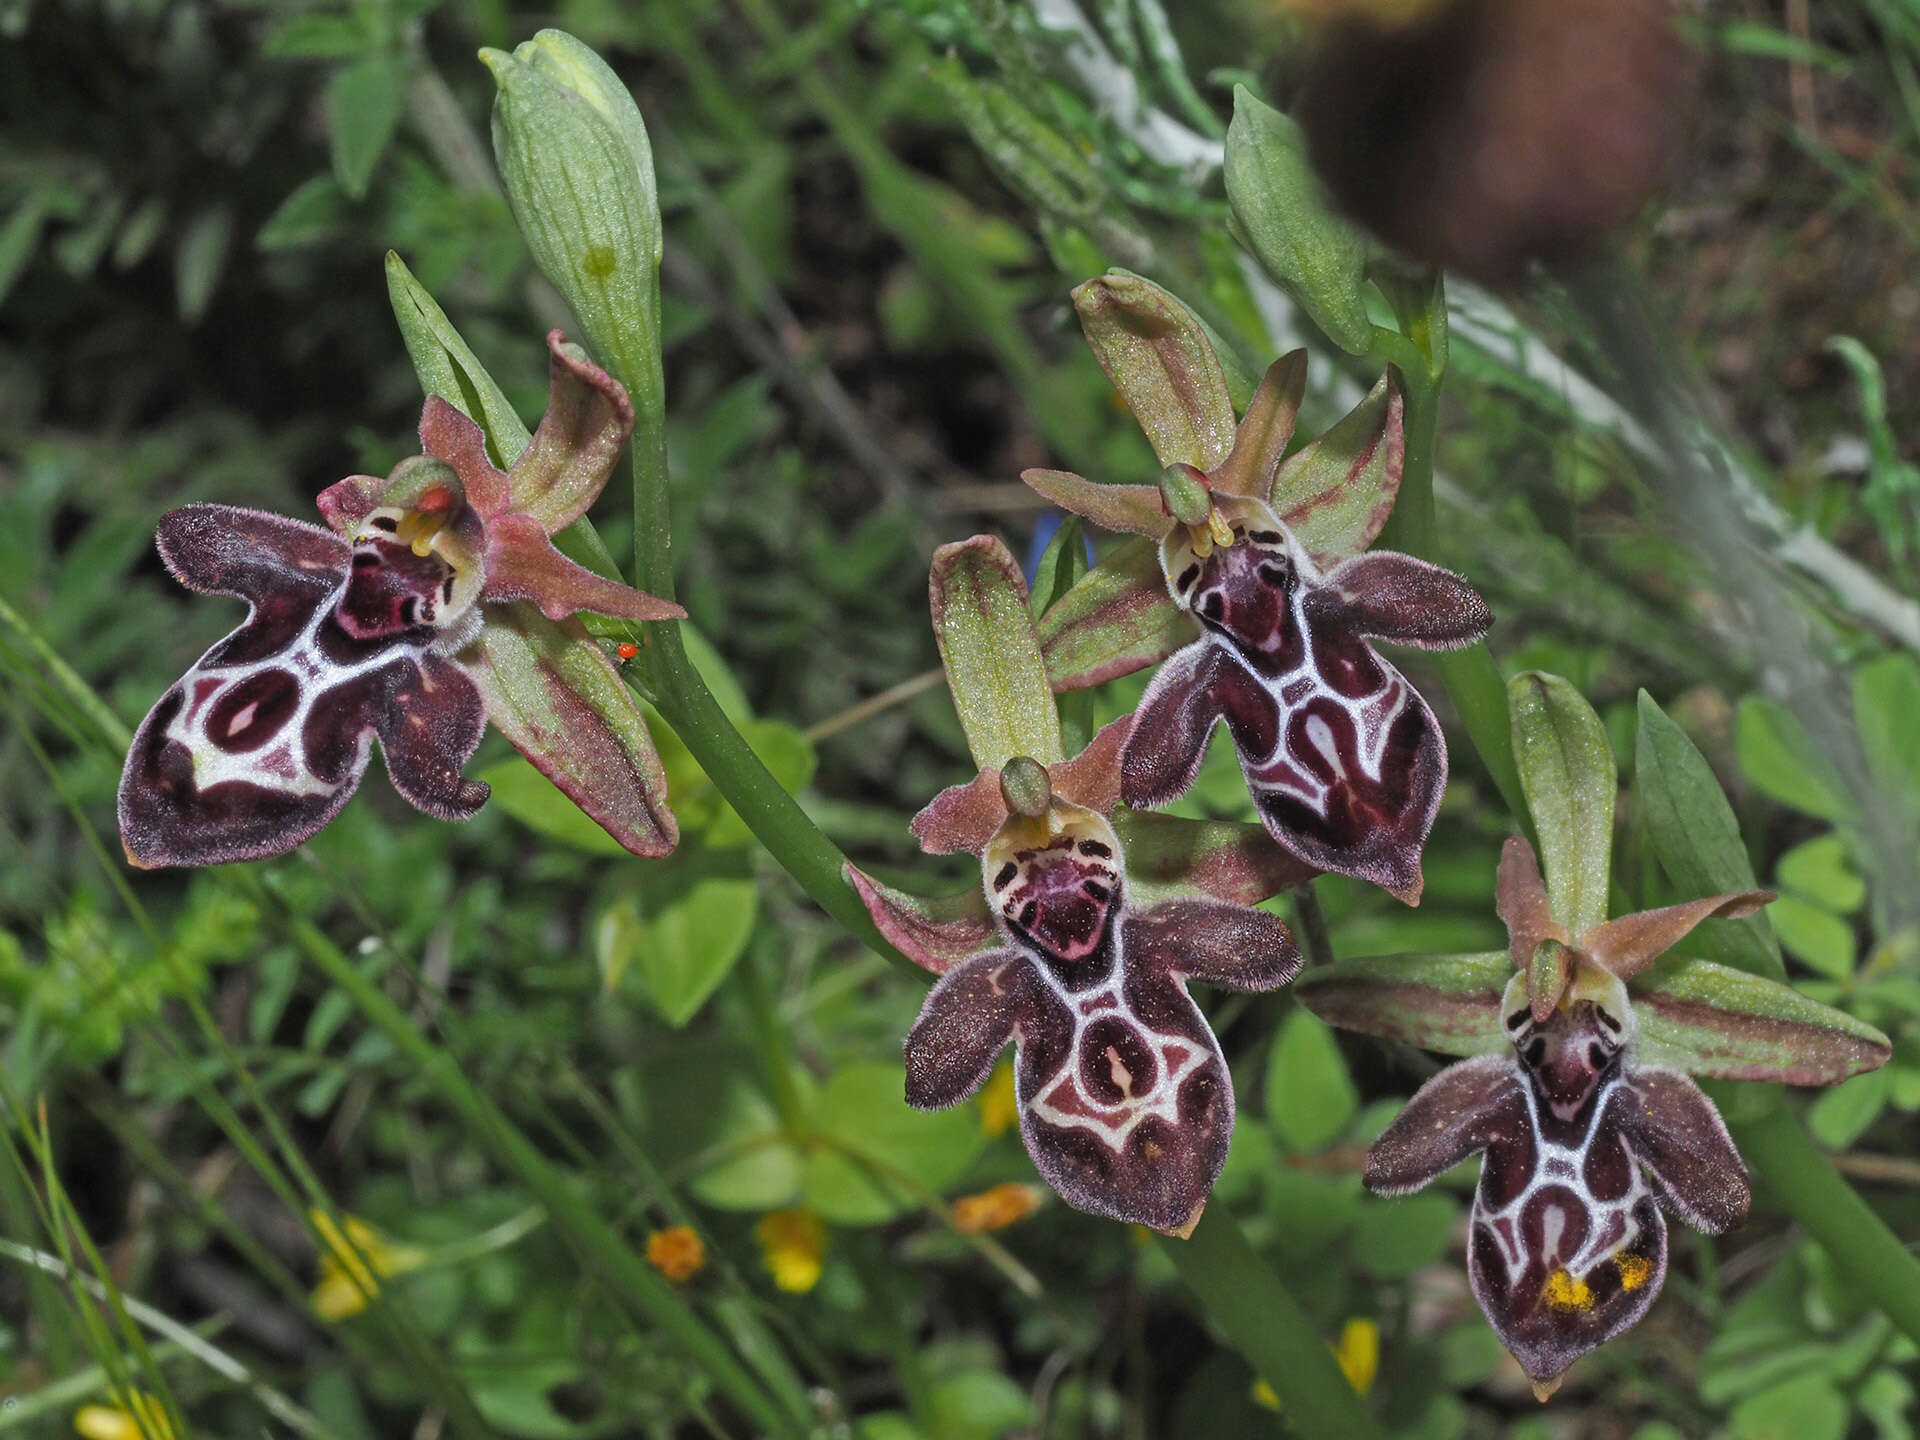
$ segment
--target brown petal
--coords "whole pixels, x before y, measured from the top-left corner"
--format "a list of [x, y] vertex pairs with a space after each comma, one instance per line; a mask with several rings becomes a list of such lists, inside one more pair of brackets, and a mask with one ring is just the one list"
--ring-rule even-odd
[[910, 821], [910, 830], [928, 854], [980, 853], [1007, 819], [1008, 811], [1002, 794], [998, 766], [982, 771], [973, 781], [943, 789]]
[[1622, 980], [1630, 979], [1679, 942], [1701, 923], [1710, 918], [1736, 918], [1751, 914], [1777, 898], [1773, 892], [1756, 890], [1723, 894], [1619, 917], [1586, 931], [1578, 940], [1578, 948], [1590, 954]]
[[1540, 941], [1551, 938], [1567, 941], [1564, 931], [1552, 920], [1546, 889], [1533, 847], [1522, 835], [1509, 836], [1502, 849], [1496, 884], [1496, 912], [1509, 930], [1509, 950], [1515, 969], [1526, 970]]
[[1127, 715], [1109, 723], [1096, 732], [1086, 747], [1072, 759], [1050, 766], [1048, 772], [1052, 790], [1059, 797], [1107, 817], [1120, 802], [1121, 780], [1120, 755], [1132, 728], [1133, 716]]
[[634, 427], [634, 410], [625, 388], [555, 329], [546, 336], [550, 355], [550, 389], [547, 409], [528, 446], [507, 477], [513, 508], [532, 516], [549, 535], [575, 522], [604, 488]]
[[1307, 351], [1300, 348], [1278, 358], [1269, 366], [1238, 427], [1231, 453], [1208, 478], [1215, 493], [1250, 497], [1265, 503], [1270, 499], [1276, 474], [1294, 430], [1307, 374]]
[[481, 518], [488, 521], [506, 512], [510, 504], [507, 477], [494, 467], [488, 457], [484, 432], [475, 422], [439, 395], [429, 395], [423, 408], [419, 431], [423, 452], [448, 464], [460, 479], [468, 503]]
[[549, 620], [561, 620], [582, 611], [638, 621], [685, 619], [687, 612], [681, 606], [595, 574], [559, 553], [536, 518], [514, 511], [493, 520], [487, 525], [486, 581], [481, 597], [488, 601], [532, 600]]

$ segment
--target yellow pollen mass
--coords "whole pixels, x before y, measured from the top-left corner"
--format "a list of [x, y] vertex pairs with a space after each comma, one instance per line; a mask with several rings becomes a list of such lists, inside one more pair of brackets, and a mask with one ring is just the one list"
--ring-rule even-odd
[[1615, 1257], [1622, 1289], [1630, 1292], [1642, 1287], [1650, 1280], [1653, 1267], [1651, 1261], [1641, 1255], [1623, 1254]]
[[1550, 1272], [1543, 1288], [1543, 1297], [1550, 1308], [1561, 1311], [1586, 1312], [1593, 1308], [1595, 1298], [1588, 1283], [1573, 1276], [1565, 1268]]

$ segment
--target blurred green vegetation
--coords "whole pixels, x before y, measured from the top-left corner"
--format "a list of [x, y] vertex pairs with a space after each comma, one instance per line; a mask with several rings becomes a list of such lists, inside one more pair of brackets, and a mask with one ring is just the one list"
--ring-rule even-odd
[[[925, 624], [925, 562], [935, 543], [990, 529], [1025, 553], [1043, 515], [1016, 475], [1033, 464], [1139, 479], [1152, 461], [1079, 339], [1066, 289], [1111, 263], [1148, 272], [1199, 308], [1249, 373], [1295, 342], [1314, 348], [1309, 420], [1331, 420], [1362, 376], [1233, 247], [1218, 159], [1236, 81], [1284, 106], [1300, 76], [1302, 24], [1255, 0], [827, 0], [568, 0], [536, 14], [486, 0], [7, 0], [0, 15], [0, 917], [0, 1433], [71, 1434], [78, 1407], [143, 1393], [175, 1433], [555, 1437], [753, 1432], [555, 1230], [404, 1055], [308, 962], [318, 934], [403, 1009], [637, 1253], [665, 1227], [694, 1226], [707, 1256], [682, 1293], [773, 1395], [798, 1396], [825, 1432], [880, 1440], [1281, 1433], [1244, 1360], [1210, 1336], [1160, 1250], [1054, 1203], [1000, 1234], [962, 1234], [945, 1202], [1033, 1172], [990, 1102], [919, 1116], [900, 1100], [899, 1044], [923, 992], [812, 908], [661, 729], [686, 844], [665, 863], [618, 857], [494, 735], [474, 764], [497, 801], [461, 828], [424, 820], [377, 781], [300, 855], [235, 876], [127, 873], [114, 844], [112, 720], [129, 724], [236, 615], [171, 583], [150, 547], [156, 517], [191, 498], [305, 514], [322, 485], [410, 454], [420, 393], [389, 313], [382, 255], [397, 249], [530, 419], [544, 402], [543, 331], [568, 318], [521, 248], [484, 139], [492, 85], [472, 54], [558, 24], [615, 61], [652, 128], [668, 232], [666, 352], [678, 579], [708, 683], [824, 831], [876, 875], [927, 892], [964, 885], [969, 867], [916, 854], [905, 820], [968, 764]], [[1727, 785], [1796, 984], [1896, 1037], [1895, 1061], [1816, 1100], [1807, 1121], [1902, 1237], [1920, 1237], [1920, 623], [1911, 601], [1920, 562], [1920, 15], [1904, 0], [1819, 6], [1807, 34], [1770, 8], [1723, 0], [1687, 20], [1706, 75], [1676, 184], [1626, 241], [1670, 342], [1708, 376], [1751, 537], [1690, 534], [1646, 472], [1574, 313], [1548, 289], [1511, 308], [1458, 286], [1439, 456], [1441, 552], [1494, 603], [1501, 663], [1563, 672], [1594, 700], [1632, 777], [1637, 691], [1656, 695]], [[1911, 1436], [1916, 1352], [1767, 1201], [1728, 1239], [1675, 1232], [1676, 1270], [1648, 1322], [1582, 1363], [1543, 1412], [1473, 1306], [1458, 1254], [1465, 1185], [1386, 1203], [1361, 1192], [1359, 1155], [1434, 1062], [1330, 1032], [1281, 995], [1208, 999], [1241, 1096], [1235, 1148], [1217, 1193], [1333, 1342], [1357, 1320], [1378, 1327], [1377, 1411], [1396, 1436]], [[1418, 911], [1333, 879], [1317, 886], [1336, 955], [1499, 946], [1491, 883], [1508, 820], [1491, 781], [1460, 741]], [[1772, 618], [1742, 607], [1703, 556], [1749, 542], [1803, 623], [1869, 787], [1791, 705]], [[372, 1265], [366, 1312], [323, 1322], [306, 1305], [326, 1245], [316, 1195], [422, 1263]], [[795, 1209], [824, 1222], [818, 1282], [800, 1294], [775, 1286], [761, 1217]], [[1630, 785], [1617, 870], [1647, 905], [1693, 892], [1659, 866]], [[1195, 814], [1251, 815], [1223, 747], [1182, 806]], [[1131, 708], [1140, 676], [1098, 694], [1096, 720]], [[630, 533], [617, 499], [594, 516], [616, 554]]]

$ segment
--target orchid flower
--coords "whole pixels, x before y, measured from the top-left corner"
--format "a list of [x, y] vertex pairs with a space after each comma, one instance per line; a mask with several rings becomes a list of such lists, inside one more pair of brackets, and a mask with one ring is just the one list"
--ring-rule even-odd
[[1009, 1040], [1016, 1045], [1015, 1085], [1022, 1136], [1042, 1178], [1077, 1209], [1182, 1235], [1190, 1233], [1227, 1156], [1234, 1112], [1231, 1080], [1213, 1032], [1184, 988], [1189, 978], [1242, 990], [1274, 989], [1297, 974], [1302, 956], [1278, 918], [1249, 904], [1312, 875], [1255, 828], [1155, 818], [1134, 833], [1148, 879], [1130, 874], [1126, 820], [1115, 818], [1126, 718], [1104, 727], [1078, 756], [1066, 759], [1020, 572], [1000, 542], [979, 536], [936, 553], [932, 578], [933, 611], [948, 677], [980, 774], [939, 794], [914, 820], [912, 829], [929, 853], [975, 853], [981, 860], [981, 887], [949, 901], [919, 902], [849, 867], [849, 875], [880, 928], [915, 960], [941, 975], [906, 1041], [907, 1099], [918, 1108], [951, 1107], [981, 1088]]
[[1558, 677], [1519, 676], [1514, 683], [1516, 738], [1530, 713], [1556, 732], [1519, 745], [1522, 775], [1550, 864], [1544, 880], [1532, 845], [1517, 835], [1505, 843], [1495, 905], [1510, 934], [1509, 950], [1480, 955], [1383, 957], [1343, 962], [1316, 972], [1296, 987], [1301, 1002], [1333, 1024], [1469, 1057], [1433, 1076], [1371, 1147], [1364, 1176], [1369, 1189], [1391, 1196], [1419, 1189], [1471, 1155], [1483, 1155], [1469, 1229], [1468, 1266], [1473, 1292], [1494, 1329], [1545, 1399], [1574, 1360], [1638, 1322], [1659, 1292], [1668, 1266], [1664, 1209], [1704, 1232], [1720, 1234], [1743, 1221], [1751, 1197], [1745, 1169], [1717, 1109], [1690, 1076], [1829, 1085], [1885, 1062], [1891, 1046], [1876, 1029], [1776, 981], [1701, 959], [1672, 955], [1704, 921], [1750, 915], [1775, 897], [1762, 890], [1735, 891], [1605, 920], [1614, 781], [1609, 745], [1597, 715]]
[[548, 411], [518, 462], [504, 474], [489, 462], [480, 428], [441, 397], [429, 397], [419, 427], [424, 454], [403, 461], [387, 479], [349, 476], [317, 499], [330, 529], [264, 512], [214, 504], [191, 505], [161, 518], [157, 546], [171, 573], [190, 589], [247, 600], [248, 620], [205, 653], [150, 711], [134, 737], [119, 790], [120, 827], [128, 859], [137, 866], [202, 865], [273, 856], [304, 842], [335, 816], [357, 788], [377, 738], [394, 788], [437, 819], [469, 819], [488, 798], [488, 786], [460, 776], [490, 720], [589, 815], [636, 855], [664, 855], [677, 841], [662, 768], [635, 700], [609, 659], [574, 617], [581, 610], [638, 621], [684, 617], [681, 607], [598, 576], [560, 555], [548, 537], [580, 517], [604, 486], [633, 426], [626, 391], [556, 331], [549, 335], [551, 386]]
[[1479, 595], [1458, 575], [1403, 554], [1364, 551], [1390, 515], [1404, 460], [1402, 396], [1391, 368], [1358, 407], [1321, 438], [1286, 457], [1306, 379], [1303, 350], [1273, 362], [1237, 426], [1222, 366], [1199, 322], [1166, 292], [1136, 277], [1115, 274], [1085, 283], [1074, 293], [1090, 345], [1140, 422], [1165, 469], [1156, 485], [1099, 484], [1065, 472], [1029, 469], [1022, 478], [1042, 495], [1106, 528], [1134, 533], [1158, 544], [1157, 577], [1133, 545], [1085, 578], [1042, 626], [1056, 689], [1093, 684], [1168, 656], [1142, 699], [1122, 762], [1122, 798], [1134, 808], [1165, 805], [1192, 786], [1214, 725], [1227, 724], [1257, 811], [1276, 840], [1317, 869], [1352, 875], [1416, 904], [1422, 887], [1420, 856], [1445, 787], [1448, 760], [1440, 727], [1424, 699], [1368, 642], [1376, 638], [1429, 649], [1459, 647], [1483, 636], [1492, 619]]

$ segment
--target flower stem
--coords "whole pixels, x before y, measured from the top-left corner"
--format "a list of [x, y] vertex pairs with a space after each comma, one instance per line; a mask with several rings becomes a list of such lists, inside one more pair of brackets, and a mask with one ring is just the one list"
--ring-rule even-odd
[[1200, 1301], [1208, 1317], [1258, 1370], [1280, 1397], [1287, 1422], [1307, 1440], [1380, 1440], [1384, 1433], [1336, 1363], [1331, 1352], [1283, 1282], [1255, 1252], [1233, 1216], [1216, 1203], [1187, 1241], [1162, 1241], [1162, 1248]]
[[1920, 1261], [1839, 1173], [1830, 1157], [1815, 1145], [1790, 1107], [1779, 1103], [1761, 1118], [1732, 1123], [1741, 1153], [1765, 1186], [1849, 1276], [1910, 1339], [1920, 1342]]
[[469, 1083], [452, 1054], [431, 1041], [376, 983], [364, 975], [319, 928], [273, 900], [287, 929], [308, 960], [388, 1038], [417, 1074], [463, 1119], [479, 1141], [536, 1196], [577, 1254], [614, 1293], [645, 1316], [703, 1370], [764, 1434], [801, 1434], [809, 1417], [784, 1413], [715, 1334], [594, 1210], [573, 1185], [484, 1094]]
[[[1397, 366], [1405, 384], [1405, 460], [1399, 493], [1382, 542], [1426, 560], [1435, 557], [1437, 533], [1434, 481], [1439, 389], [1444, 373], [1444, 358], [1436, 362], [1405, 336], [1376, 326], [1374, 355]], [[1430, 658], [1453, 702], [1460, 720], [1509, 811], [1525, 825], [1528, 814], [1513, 753], [1505, 683], [1484, 641], [1459, 650], [1435, 652]]]

